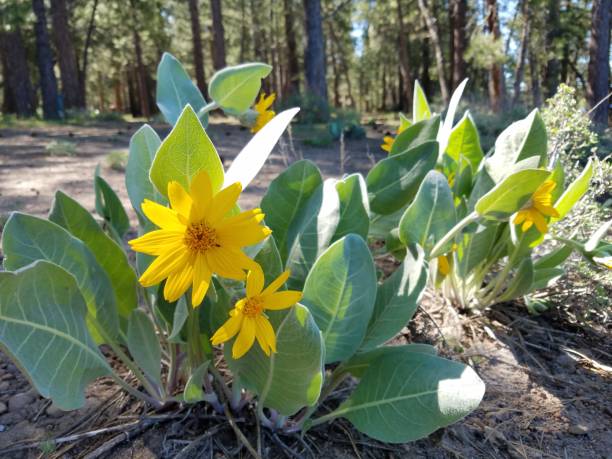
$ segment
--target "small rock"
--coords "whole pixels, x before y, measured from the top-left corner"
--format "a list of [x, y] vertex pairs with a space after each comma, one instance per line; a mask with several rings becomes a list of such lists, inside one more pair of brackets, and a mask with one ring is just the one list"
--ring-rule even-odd
[[34, 398], [30, 393], [19, 393], [10, 397], [8, 403], [9, 410], [13, 412], [19, 411], [25, 408], [33, 402]]
[[6, 426], [2, 424], [0, 424], [0, 432], [4, 432], [6, 430]]
[[11, 372], [7, 372], [1, 375], [0, 376], [0, 381], [7, 381], [11, 380], [15, 378], [14, 374], [10, 373]]
[[48, 408], [47, 406], [46, 412], [47, 416], [51, 417], [53, 418], [62, 416], [65, 412], [65, 411], [58, 407], [55, 403], [51, 403]]
[[0, 402], [0, 415], [6, 413], [8, 411], [8, 407], [7, 407], [6, 403], [2, 402]]
[[4, 381], [0, 383], [0, 393], [2, 393], [6, 391], [8, 391], [9, 387], [10, 387], [10, 383], [8, 381]]
[[588, 433], [589, 432], [589, 428], [583, 424], [577, 423], [578, 424], [573, 424], [569, 426], [568, 432], [575, 435], [583, 435]]

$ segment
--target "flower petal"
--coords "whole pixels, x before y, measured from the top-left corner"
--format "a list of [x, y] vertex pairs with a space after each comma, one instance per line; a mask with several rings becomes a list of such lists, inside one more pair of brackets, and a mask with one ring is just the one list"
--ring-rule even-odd
[[135, 251], [151, 255], [158, 256], [169, 250], [175, 250], [179, 248], [183, 245], [184, 233], [183, 231], [170, 230], [163, 229], [149, 232], [138, 238], [128, 241], [129, 245]]
[[184, 220], [188, 220], [191, 210], [192, 202], [193, 202], [191, 197], [179, 183], [175, 181], [168, 182], [168, 195], [171, 205], [172, 209], [178, 213]]
[[156, 258], [142, 275], [139, 280], [143, 286], [148, 287], [158, 284], [162, 280], [168, 277], [172, 273], [182, 268], [184, 264], [188, 262], [190, 254], [185, 248], [174, 250], [169, 250]]
[[235, 360], [241, 357], [252, 347], [255, 339], [255, 333], [256, 325], [253, 319], [248, 317], [244, 317], [241, 325], [241, 329], [239, 334], [233, 345], [232, 350], [232, 356]]
[[290, 290], [278, 292], [263, 296], [262, 297], [264, 304], [265, 309], [276, 310], [285, 309], [295, 304], [300, 301], [302, 297], [302, 293], [298, 291], [293, 291]]
[[284, 285], [290, 276], [290, 270], [286, 270], [281, 274], [273, 281], [261, 292], [262, 296], [271, 294], [275, 292]]
[[184, 225], [180, 221], [176, 212], [169, 208], [153, 201], [145, 199], [141, 206], [142, 211], [151, 222], [162, 229], [184, 229]]
[[193, 203], [191, 207], [190, 220], [192, 222], [198, 222], [204, 219], [205, 216], [211, 202], [213, 194], [212, 185], [209, 174], [205, 171], [200, 171], [193, 179], [190, 186], [190, 193]]
[[222, 190], [213, 197], [207, 217], [207, 220], [213, 225], [222, 219], [235, 205], [242, 190], [242, 185], [238, 182], [233, 184]]
[[256, 326], [256, 337], [259, 344], [263, 351], [269, 356], [271, 351], [276, 353], [276, 338], [275, 333], [269, 321], [266, 317], [260, 315], [255, 318]]
[[244, 315], [240, 314], [236, 314], [230, 317], [214, 334], [211, 339], [212, 345], [217, 345], [227, 341], [234, 337], [240, 330], [243, 320]]
[[544, 216], [538, 212], [534, 211], [532, 214], [532, 219], [537, 229], [540, 233], [546, 233], [548, 229], [546, 220]]
[[239, 261], [234, 252], [222, 247], [220, 248], [207, 250], [205, 253], [207, 263], [211, 271], [220, 275], [231, 279], [242, 280], [245, 278], [244, 267]]
[[194, 272], [192, 264], [186, 263], [183, 268], [169, 275], [164, 287], [164, 296], [167, 301], [172, 302], [177, 301], [188, 289], [193, 279], [193, 272]]
[[260, 294], [263, 288], [264, 282], [264, 275], [263, 271], [261, 267], [258, 269], [250, 270], [247, 276], [246, 287], [246, 291], [247, 297], [252, 297], [256, 296]]
[[193, 278], [192, 299], [192, 306], [195, 307], [199, 306], [202, 302], [206, 294], [210, 284], [211, 276], [211, 271], [207, 264], [205, 255], [200, 253], [195, 257]]
[[227, 226], [217, 230], [217, 236], [221, 244], [222, 245], [240, 247], [250, 246], [260, 242], [271, 234], [273, 231], [253, 220], [252, 221], [231, 227]]

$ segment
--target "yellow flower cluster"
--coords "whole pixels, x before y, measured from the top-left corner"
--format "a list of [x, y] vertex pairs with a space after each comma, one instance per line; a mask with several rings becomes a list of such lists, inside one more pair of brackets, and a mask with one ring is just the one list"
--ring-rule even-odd
[[192, 179], [188, 192], [177, 182], [169, 182], [168, 187], [169, 208], [145, 199], [142, 205], [143, 213], [159, 228], [129, 242], [133, 250], [157, 257], [139, 279], [141, 284], [146, 287], [154, 286], [165, 280], [163, 293], [166, 300], [172, 302], [177, 300], [191, 288], [191, 305], [197, 308], [202, 302], [207, 292], [213, 275], [238, 280], [246, 280], [246, 297], [237, 302], [229, 320], [212, 337], [213, 344], [220, 344], [238, 335], [233, 347], [233, 356], [238, 358], [245, 354], [254, 343], [255, 337], [266, 355], [276, 351], [275, 333], [264, 311], [288, 308], [301, 299], [301, 293], [296, 291], [278, 291], [289, 277], [289, 272], [285, 272], [264, 289], [264, 276], [262, 268], [241, 251], [245, 247], [259, 243], [271, 234], [271, 230], [261, 223], [264, 217], [261, 208], [235, 213], [237, 200], [242, 190], [240, 183], [235, 183], [218, 192], [214, 192], [208, 172], [202, 171]]

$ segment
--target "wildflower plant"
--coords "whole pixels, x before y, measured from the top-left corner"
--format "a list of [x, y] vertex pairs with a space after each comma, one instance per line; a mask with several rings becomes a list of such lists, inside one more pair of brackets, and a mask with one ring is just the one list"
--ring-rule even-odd
[[[65, 410], [83, 406], [85, 387], [97, 377], [109, 377], [134, 396], [161, 410], [175, 404], [206, 402], [221, 414], [239, 413], [253, 406], [263, 426], [296, 433], [343, 416], [369, 436], [387, 442], [410, 442], [462, 418], [479, 405], [485, 386], [471, 367], [437, 356], [434, 348], [424, 344], [386, 345], [413, 317], [428, 277], [429, 259], [449, 252], [455, 238], [463, 251], [459, 230], [451, 228], [464, 210], [472, 162], [482, 160], [477, 152], [463, 153], [452, 130], [446, 148], [440, 148], [434, 134], [449, 127], [432, 116], [423, 94], [419, 94], [417, 115], [393, 141], [389, 157], [376, 164], [365, 179], [359, 173], [324, 181], [317, 166], [308, 160], [296, 161], [271, 182], [258, 208], [244, 210], [237, 204], [240, 193], [252, 180], [299, 109], [289, 109], [274, 116], [271, 96], [258, 99], [256, 120], [249, 113], [271, 68], [255, 62], [217, 71], [208, 86], [211, 101], [206, 101], [175, 58], [165, 53], [158, 68], [157, 104], [173, 130], [163, 140], [146, 124], [131, 137], [125, 184], [138, 221], [137, 236], [130, 232], [128, 215], [114, 191], [96, 170], [94, 185], [100, 223], [76, 201], [59, 190], [47, 219], [14, 212], [3, 229], [4, 272], [0, 273], [0, 345], [25, 373], [37, 390]], [[226, 171], [206, 131], [209, 112], [215, 109], [251, 122], [255, 134]], [[384, 216], [397, 216], [402, 264], [388, 276], [378, 274], [367, 240]], [[507, 219], [529, 200], [526, 194], [510, 196], [485, 182], [475, 209], [493, 224], [494, 235], [508, 228]], [[457, 160], [454, 196], [445, 177], [435, 170], [439, 151], [449, 151]], [[332, 411], [319, 409], [329, 395], [346, 379], [353, 379], [348, 397]], [[138, 381], [129, 383], [99, 350], [104, 343]], [[547, 171], [529, 168], [528, 192], [533, 192], [552, 175]], [[130, 263], [125, 241], [136, 254], [134, 266]], [[423, 211], [436, 214], [423, 226]], [[474, 141], [472, 128], [461, 139]], [[504, 199], [491, 198], [491, 193], [503, 193]], [[226, 364], [217, 367], [222, 354]]]
[[[485, 155], [481, 147], [478, 130], [468, 110], [456, 124], [454, 117], [467, 79], [455, 91], [442, 121], [441, 115], [432, 115], [420, 86], [415, 85], [414, 114], [425, 113], [422, 120], [415, 122], [394, 139], [389, 150], [389, 156], [374, 166], [367, 179], [368, 191], [374, 192], [373, 209], [371, 237], [386, 240], [386, 250], [401, 260], [414, 245], [423, 248], [430, 263], [430, 283], [457, 304], [465, 308], [483, 309], [494, 304], [512, 300], [551, 285], [565, 272], [560, 266], [574, 249], [579, 251], [580, 244], [573, 240], [557, 238], [562, 244], [551, 252], [536, 256], [534, 250], [548, 235], [550, 226], [563, 220], [588, 189], [593, 167], [590, 161], [579, 176], [570, 183], [566, 183], [564, 167], [557, 157], [548, 153], [546, 126], [536, 109], [524, 119], [514, 123], [499, 135], [493, 149]], [[405, 191], [400, 200], [386, 198], [387, 190], [378, 174], [383, 169], [388, 180], [396, 180]], [[408, 174], [392, 170], [408, 166], [413, 180], [408, 180]], [[378, 183], [382, 184], [379, 198], [376, 194]]]

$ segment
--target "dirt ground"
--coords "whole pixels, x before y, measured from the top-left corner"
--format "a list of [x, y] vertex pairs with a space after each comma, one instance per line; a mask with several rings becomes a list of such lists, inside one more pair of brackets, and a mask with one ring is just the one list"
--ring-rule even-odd
[[[502, 304], [480, 316], [458, 312], [435, 294], [428, 291], [415, 318], [394, 341], [434, 343], [441, 354], [473, 365], [488, 387], [480, 408], [461, 422], [437, 432], [426, 439], [403, 445], [385, 445], [365, 437], [343, 420], [312, 430], [303, 438], [257, 429], [250, 416], [233, 420], [254, 445], [259, 445], [263, 457], [346, 458], [447, 458], [608, 458], [612, 449], [612, 344], [609, 330], [603, 321], [580, 327], [571, 311], [590, 301], [589, 291], [574, 292], [568, 287], [555, 293], [557, 305], [539, 317], [529, 316], [520, 304]], [[88, 388], [86, 407], [66, 414], [38, 395], [5, 355], [0, 352], [0, 458], [172, 458], [213, 457], [217, 458], [250, 457], [237, 440], [231, 424], [202, 405], [156, 414], [118, 389], [109, 379], [102, 378]], [[105, 156], [110, 150], [127, 149], [129, 139], [140, 124], [106, 123], [86, 126], [0, 130], [0, 215], [16, 210], [43, 216], [48, 212], [55, 189], [62, 189], [93, 211], [94, 205], [92, 178], [95, 165], [102, 164], [102, 174], [117, 191], [129, 210], [122, 173], [106, 167]], [[255, 182], [245, 191], [244, 204], [257, 205], [269, 182], [286, 166], [283, 157], [304, 157], [315, 161], [326, 177], [341, 175], [338, 143], [324, 148], [306, 147], [294, 135], [293, 144], [286, 138], [282, 148], [277, 148]], [[224, 120], [215, 120], [208, 131], [227, 165], [251, 136], [247, 131]], [[347, 172], [366, 171], [373, 159], [384, 156], [377, 145], [384, 132], [369, 129], [367, 139], [347, 142]], [[53, 139], [75, 142], [75, 156], [52, 156], [44, 149]], [[164, 136], [168, 128], [154, 126]]]

